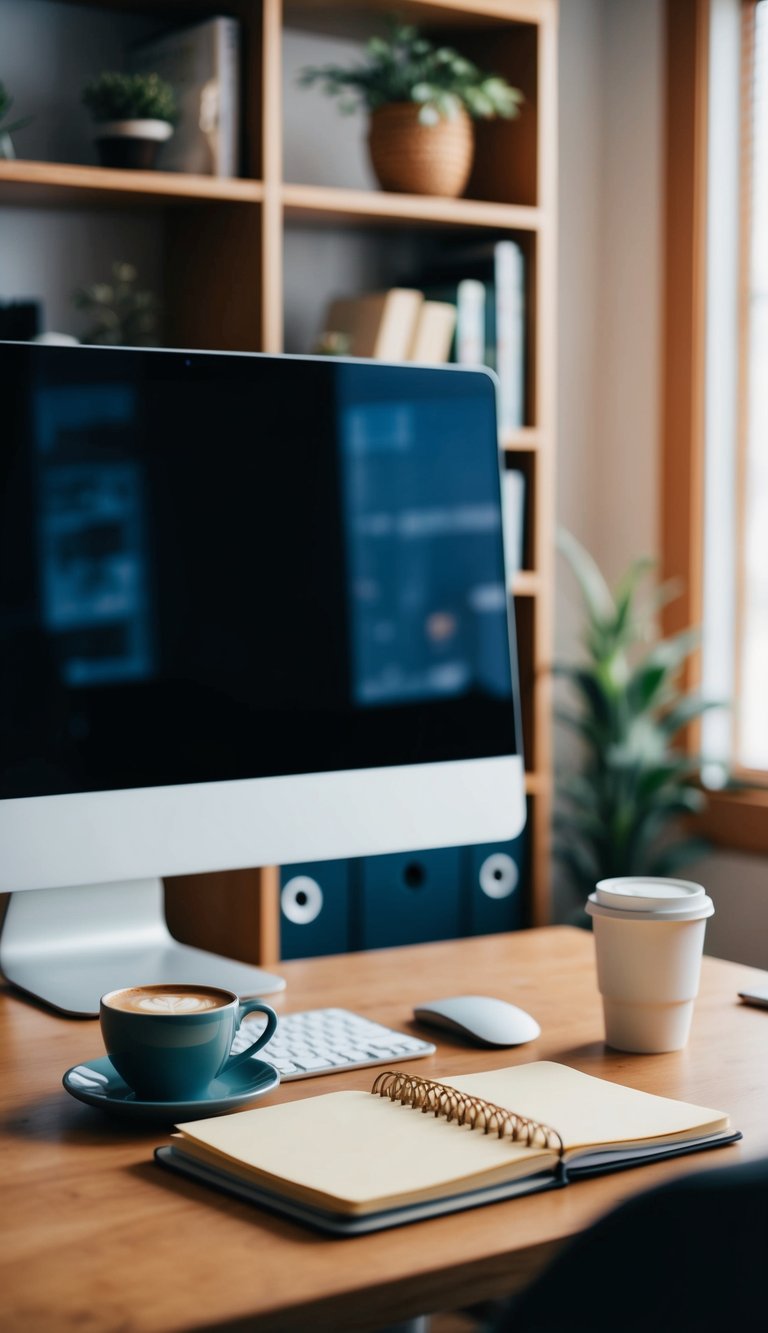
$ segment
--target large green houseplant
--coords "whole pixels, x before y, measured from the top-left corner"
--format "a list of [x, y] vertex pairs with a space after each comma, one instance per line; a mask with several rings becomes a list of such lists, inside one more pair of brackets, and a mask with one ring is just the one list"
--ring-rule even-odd
[[350, 67], [328, 66], [304, 68], [299, 79], [304, 86], [318, 83], [329, 96], [339, 97], [342, 112], [353, 112], [362, 106], [370, 115], [368, 144], [373, 169], [382, 188], [412, 193], [457, 196], [463, 192], [471, 170], [474, 148], [473, 120], [516, 116], [523, 98], [521, 92], [498, 75], [486, 73], [451, 47], [436, 45], [415, 27], [391, 21], [385, 35], [372, 37], [365, 48], [365, 63]]
[[697, 781], [699, 762], [674, 745], [683, 729], [714, 704], [681, 687], [681, 669], [699, 641], [694, 629], [663, 639], [654, 633], [659, 608], [675, 591], [669, 585], [646, 592], [653, 561], [636, 560], [612, 591], [590, 554], [570, 534], [560, 533], [559, 545], [576, 579], [584, 606], [583, 657], [579, 662], [558, 667], [558, 675], [568, 681], [570, 698], [557, 715], [578, 736], [578, 760], [558, 777], [555, 828], [555, 853], [581, 906], [600, 878], [639, 874], [671, 876], [705, 850], [707, 843], [685, 831], [685, 817], [700, 811], [706, 799]]

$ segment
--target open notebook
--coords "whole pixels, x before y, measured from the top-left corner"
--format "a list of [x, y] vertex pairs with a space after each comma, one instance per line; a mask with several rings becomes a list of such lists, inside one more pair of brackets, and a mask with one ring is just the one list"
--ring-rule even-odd
[[540, 1062], [451, 1079], [449, 1086], [396, 1071], [379, 1074], [371, 1092], [344, 1091], [179, 1125], [171, 1146], [155, 1150], [160, 1163], [333, 1234], [358, 1234], [565, 1184], [578, 1177], [734, 1141], [742, 1136], [730, 1129], [728, 1116], [719, 1111], [663, 1098], [601, 1080], [554, 1062]]

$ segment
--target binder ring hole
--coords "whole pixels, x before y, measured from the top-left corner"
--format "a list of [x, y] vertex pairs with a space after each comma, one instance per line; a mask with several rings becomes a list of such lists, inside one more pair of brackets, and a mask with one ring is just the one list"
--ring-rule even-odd
[[479, 873], [479, 882], [482, 892], [489, 898], [498, 900], [511, 896], [517, 888], [519, 880], [519, 872], [518, 867], [513, 859], [509, 854], [500, 852], [489, 855], [482, 863]]
[[323, 893], [319, 884], [308, 875], [296, 875], [285, 883], [281, 891], [281, 911], [286, 920], [297, 926], [308, 925], [316, 920], [323, 908]]
[[424, 885], [426, 878], [425, 870], [422, 864], [417, 862], [410, 862], [405, 867], [403, 871], [403, 880], [407, 887], [415, 890], [420, 888]]

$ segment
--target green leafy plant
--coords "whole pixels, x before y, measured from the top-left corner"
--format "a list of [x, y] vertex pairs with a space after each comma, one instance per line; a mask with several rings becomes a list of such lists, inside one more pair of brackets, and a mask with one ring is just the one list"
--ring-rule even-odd
[[348, 356], [350, 351], [350, 336], [342, 332], [325, 331], [319, 337], [313, 349], [316, 355], [335, 356]]
[[13, 133], [26, 126], [31, 121], [32, 117], [27, 116], [16, 120], [10, 123], [5, 123], [5, 119], [9, 113], [13, 104], [13, 99], [8, 93], [4, 84], [0, 81], [0, 135], [4, 135]]
[[680, 823], [702, 808], [706, 798], [695, 780], [701, 764], [673, 746], [681, 730], [715, 705], [697, 693], [684, 691], [679, 680], [683, 666], [698, 642], [698, 632], [692, 629], [667, 638], [654, 638], [654, 625], [659, 608], [680, 590], [670, 584], [656, 588], [643, 599], [642, 589], [654, 565], [646, 558], [634, 562], [612, 592], [592, 557], [570, 534], [560, 533], [559, 545], [579, 585], [585, 612], [582, 662], [557, 668], [571, 685], [575, 704], [557, 710], [559, 718], [576, 732], [580, 741], [580, 769], [558, 777], [554, 849], [582, 903], [600, 878], [637, 874], [669, 876], [707, 849], [704, 840], [688, 835]]
[[90, 344], [132, 346], [147, 345], [152, 339], [156, 330], [158, 307], [157, 299], [153, 293], [136, 289], [137, 269], [128, 263], [119, 260], [112, 265], [112, 282], [94, 284], [77, 288], [72, 299], [77, 309], [87, 312], [93, 319], [92, 325], [81, 341]]
[[476, 65], [448, 46], [436, 46], [415, 27], [391, 22], [387, 35], [371, 37], [366, 46], [366, 63], [348, 68], [333, 65], [306, 68], [300, 72], [300, 83], [305, 86], [318, 83], [328, 95], [341, 97], [340, 108], [345, 113], [354, 112], [361, 105], [372, 111], [386, 104], [412, 102], [420, 105], [419, 121], [432, 125], [442, 118], [454, 118], [462, 107], [474, 118], [516, 117], [523, 94], [500, 76], [482, 73]]
[[172, 87], [155, 73], [126, 74], [118, 72], [104, 72], [85, 86], [82, 93], [82, 100], [96, 122], [143, 119], [153, 119], [175, 124], [177, 117], [176, 99]]

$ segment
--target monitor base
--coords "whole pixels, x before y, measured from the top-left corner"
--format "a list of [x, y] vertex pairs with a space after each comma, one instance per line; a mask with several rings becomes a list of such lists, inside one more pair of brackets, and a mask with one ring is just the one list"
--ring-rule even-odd
[[159, 982], [183, 982], [216, 985], [234, 991], [242, 998], [269, 995], [285, 988], [285, 980], [261, 969], [182, 944], [172, 937], [165, 922], [162, 882], [158, 878], [113, 884], [24, 891], [11, 894], [0, 938], [0, 970], [7, 981], [61, 1013], [77, 1017], [98, 1017], [100, 996], [115, 988]]

